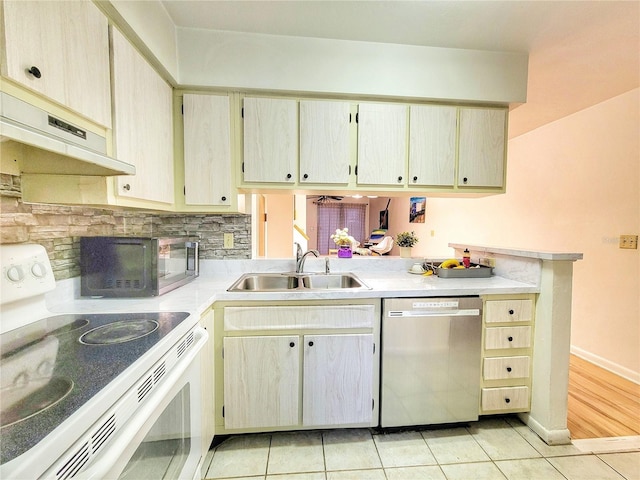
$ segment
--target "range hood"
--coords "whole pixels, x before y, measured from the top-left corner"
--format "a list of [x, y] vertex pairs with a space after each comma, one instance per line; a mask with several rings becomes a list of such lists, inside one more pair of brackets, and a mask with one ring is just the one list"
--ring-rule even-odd
[[100, 176], [129, 175], [135, 174], [135, 166], [106, 155], [107, 145], [106, 138], [80, 128], [52, 115], [46, 111], [5, 93], [0, 91], [0, 152], [4, 161], [15, 161], [18, 165], [20, 173], [35, 174], [79, 175]]

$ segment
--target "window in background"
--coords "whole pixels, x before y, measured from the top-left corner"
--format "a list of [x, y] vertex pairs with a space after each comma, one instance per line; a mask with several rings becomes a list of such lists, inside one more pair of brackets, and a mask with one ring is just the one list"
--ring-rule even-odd
[[330, 249], [336, 248], [335, 244], [330, 237], [338, 228], [349, 228], [349, 234], [362, 244], [367, 236], [365, 228], [366, 212], [367, 205], [363, 204], [335, 203], [317, 204], [317, 247], [320, 254], [328, 254]]

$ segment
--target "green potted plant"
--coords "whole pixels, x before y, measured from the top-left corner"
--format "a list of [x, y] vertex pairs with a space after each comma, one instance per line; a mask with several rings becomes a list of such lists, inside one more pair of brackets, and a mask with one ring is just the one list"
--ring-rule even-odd
[[396, 235], [395, 242], [399, 246], [400, 250], [400, 256], [403, 258], [411, 258], [411, 249], [419, 240], [414, 231], [409, 232], [407, 231], [400, 233]]

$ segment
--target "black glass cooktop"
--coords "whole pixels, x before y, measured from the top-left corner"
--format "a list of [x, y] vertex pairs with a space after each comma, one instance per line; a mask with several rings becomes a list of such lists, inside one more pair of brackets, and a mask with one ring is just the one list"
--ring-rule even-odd
[[0, 413], [0, 463], [4, 464], [29, 450], [165, 337], [190, 314], [183, 312], [147, 312], [122, 314], [76, 314], [52, 316], [3, 334], [0, 340], [0, 394], [2, 398]]

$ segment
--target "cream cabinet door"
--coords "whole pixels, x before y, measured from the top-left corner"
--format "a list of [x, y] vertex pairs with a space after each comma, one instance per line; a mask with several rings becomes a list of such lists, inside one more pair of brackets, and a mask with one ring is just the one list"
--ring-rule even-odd
[[304, 426], [370, 423], [372, 418], [373, 346], [373, 334], [347, 334], [345, 335], [304, 335], [303, 424]]
[[358, 151], [357, 184], [380, 185], [393, 185], [400, 186], [406, 183], [407, 137], [407, 106], [396, 104], [378, 104], [360, 103], [358, 109]]
[[449, 106], [413, 105], [410, 108], [409, 170], [408, 181], [409, 186], [453, 186], [455, 181], [456, 142], [457, 126], [457, 108]]
[[258, 98], [246, 97], [244, 101], [243, 113], [244, 123], [244, 145], [243, 176], [244, 182], [261, 182], [294, 183], [297, 176], [298, 150], [298, 132], [297, 101], [288, 99]]
[[136, 166], [136, 175], [117, 177], [118, 190], [120, 196], [165, 203], [173, 203], [174, 193], [173, 150], [172, 89], [115, 27], [112, 32], [113, 52], [114, 136], [116, 158]]
[[504, 168], [506, 157], [506, 129], [507, 113], [506, 109], [472, 108], [460, 108], [459, 154], [458, 185], [472, 187], [502, 187], [504, 183]]
[[349, 102], [329, 101], [300, 101], [300, 183], [317, 183], [348, 184], [350, 176], [350, 106]]
[[3, 1], [5, 39], [4, 58], [2, 74], [107, 128], [111, 128], [111, 109], [108, 25], [106, 18], [92, 2], [82, 1], [63, 2], [45, 1]]
[[183, 99], [185, 188], [185, 203], [193, 205], [229, 205], [231, 201], [231, 157], [230, 104], [228, 96], [185, 94]]
[[299, 409], [298, 411], [300, 361], [299, 354], [299, 335], [283, 336], [226, 337], [223, 341], [224, 355], [224, 420], [226, 429], [291, 426], [299, 424]]

